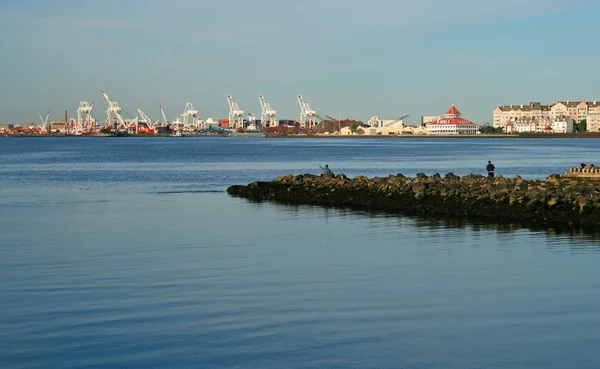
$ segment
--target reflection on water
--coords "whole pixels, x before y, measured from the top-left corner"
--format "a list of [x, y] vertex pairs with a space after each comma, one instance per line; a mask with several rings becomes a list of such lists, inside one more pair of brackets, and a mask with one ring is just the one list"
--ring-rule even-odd
[[[413, 227], [433, 231], [444, 229], [456, 229], [472, 232], [491, 231], [500, 235], [514, 235], [510, 240], [514, 241], [523, 235], [524, 230], [546, 235], [549, 240], [558, 239], [561, 245], [568, 241], [569, 246], [580, 251], [600, 252], [600, 230], [592, 229], [555, 228], [551, 227], [547, 228], [536, 225], [529, 225], [521, 223], [513, 223], [477, 218], [443, 217], [399, 214], [391, 212], [348, 208], [330, 207], [314, 205], [303, 205], [275, 203], [273, 208], [277, 213], [297, 219], [304, 210], [309, 210], [312, 215], [325, 220], [332, 218], [356, 217], [363, 218], [371, 227], [380, 231], [379, 226], [387, 227], [393, 224], [399, 227]], [[243, 200], [257, 206], [270, 203], [269, 201], [246, 199]]]
[[280, 174], [316, 171], [316, 163], [328, 163], [338, 171], [374, 176], [407, 171], [458, 172], [483, 170], [479, 157], [494, 160], [503, 173], [525, 173], [544, 178], [549, 170], [568, 166], [572, 158], [600, 155], [600, 147], [592, 141], [548, 140], [349, 140], [120, 139], [48, 139], [4, 140], [0, 145], [0, 312], [0, 367], [13, 368], [315, 368], [419, 368], [442, 369], [493, 368], [594, 369], [598, 368], [600, 257], [597, 235], [566, 230], [541, 230], [516, 224], [497, 224], [474, 219], [429, 218], [368, 211], [245, 201], [225, 194], [227, 186], [271, 179]]

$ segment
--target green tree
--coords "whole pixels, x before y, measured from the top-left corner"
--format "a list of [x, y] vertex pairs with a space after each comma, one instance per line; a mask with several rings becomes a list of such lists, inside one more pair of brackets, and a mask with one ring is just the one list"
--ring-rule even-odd
[[351, 125], [350, 130], [353, 134], [354, 133], [356, 132], [358, 127], [357, 124], [355, 124], [355, 123]]
[[503, 133], [503, 129], [502, 127], [494, 128], [493, 126], [489, 125], [484, 125], [481, 129], [481, 133], [484, 134], [499, 134]]
[[242, 127], [238, 127], [236, 131], [238, 133], [244, 133], [244, 129]]
[[587, 130], [587, 121], [588, 120], [584, 119], [580, 121], [578, 125], [577, 123], [577, 131], [580, 132], [586, 132]]

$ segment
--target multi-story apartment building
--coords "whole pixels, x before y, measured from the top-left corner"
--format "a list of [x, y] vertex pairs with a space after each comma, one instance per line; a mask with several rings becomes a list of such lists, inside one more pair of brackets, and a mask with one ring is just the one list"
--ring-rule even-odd
[[600, 103], [597, 101], [590, 102], [582, 101], [568, 101], [559, 101], [549, 105], [543, 105], [538, 102], [531, 102], [526, 105], [503, 105], [494, 109], [493, 114], [493, 125], [495, 128], [500, 127], [505, 127], [507, 123], [521, 119], [535, 118], [536, 117], [555, 120], [563, 116], [570, 117], [573, 121], [577, 123], [586, 118], [591, 113], [600, 113]]
[[504, 129], [506, 133], [568, 133], [573, 132], [574, 123], [571, 118], [565, 116], [561, 116], [556, 118], [549, 118], [537, 117], [526, 119], [528, 118], [520, 118], [509, 122], [505, 125]]
[[600, 113], [589, 113], [586, 119], [587, 126], [587, 130], [591, 132], [600, 132]]
[[513, 105], [503, 105], [494, 109], [493, 114], [493, 126], [496, 128], [505, 126], [508, 122], [517, 120], [518, 119], [524, 119], [536, 117], [550, 118], [550, 113], [551, 105], [543, 105], [538, 102], [530, 102], [529, 104]]
[[600, 132], [600, 101], [594, 101], [588, 104], [588, 114], [586, 118], [587, 126], [588, 131], [596, 132]]

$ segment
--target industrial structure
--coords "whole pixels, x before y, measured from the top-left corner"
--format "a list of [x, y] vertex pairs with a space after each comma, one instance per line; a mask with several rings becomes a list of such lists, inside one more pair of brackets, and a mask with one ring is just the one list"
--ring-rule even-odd
[[105, 92], [101, 90], [101, 93], [105, 100], [108, 105], [106, 112], [107, 117], [105, 123], [105, 127], [113, 127], [118, 130], [122, 129], [126, 130], [130, 128], [123, 118], [121, 114], [122, 110], [118, 103], [111, 100]]
[[163, 108], [162, 103], [160, 106], [160, 110], [163, 121], [160, 123], [165, 126], [166, 126], [170, 124], [170, 121], [167, 116]]
[[308, 103], [306, 103], [301, 95], [297, 96], [301, 111], [300, 116], [300, 125], [305, 128], [312, 129], [317, 123], [317, 112], [313, 109], [312, 109]]
[[39, 114], [41, 122], [41, 124], [40, 128], [42, 132], [47, 133], [50, 131], [50, 128], [48, 124], [48, 120], [51, 112], [51, 108], [49, 108], [45, 117], [46, 118], [42, 118], [41, 114]]
[[411, 114], [407, 114], [401, 117], [389, 120], [382, 119], [378, 116], [374, 116], [368, 121], [368, 125], [374, 128], [392, 128], [390, 129], [399, 128], [401, 131], [403, 127], [403, 120], [411, 116]]
[[77, 125], [76, 129], [80, 130], [82, 133], [86, 131], [93, 131], [97, 129], [96, 125], [96, 121], [93, 117], [92, 112], [93, 114], [93, 110], [94, 102], [90, 104], [86, 101], [81, 101], [77, 110]]
[[231, 95], [227, 95], [227, 99], [229, 107], [229, 126], [235, 129], [244, 128], [244, 112], [233, 99]]
[[201, 123], [198, 118], [198, 110], [194, 108], [193, 104], [189, 102], [187, 102], [185, 106], [184, 112], [182, 114], [183, 122], [183, 126], [187, 128], [188, 127], [192, 127], [196, 129], [200, 128]]
[[271, 106], [268, 102], [266, 102], [263, 95], [258, 95], [261, 108], [261, 123], [263, 127], [271, 127], [278, 126], [279, 124], [276, 118], [276, 112]]
[[152, 119], [141, 110], [142, 109], [137, 108], [137, 111], [140, 118], [138, 124], [136, 133], [156, 134], [157, 130], [158, 120], [156, 121], [152, 121]]

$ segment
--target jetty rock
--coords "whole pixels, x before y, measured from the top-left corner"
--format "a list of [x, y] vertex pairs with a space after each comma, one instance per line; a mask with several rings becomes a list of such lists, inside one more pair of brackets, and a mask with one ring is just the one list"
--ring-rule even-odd
[[475, 174], [460, 177], [450, 172], [443, 176], [437, 173], [429, 176], [421, 172], [411, 178], [401, 174], [369, 178], [361, 175], [351, 179], [342, 174], [331, 177], [323, 177], [310, 174], [280, 176], [271, 181], [258, 181], [245, 185], [234, 185], [227, 189], [228, 194], [257, 201], [265, 200], [288, 204], [301, 204], [376, 210], [412, 215], [472, 217], [533, 225], [537, 227], [570, 228], [592, 228], [600, 226], [600, 173], [577, 172], [573, 169], [563, 175], [553, 174], [542, 180], [525, 180], [521, 177], [505, 178], [500, 175], [490, 178]]

